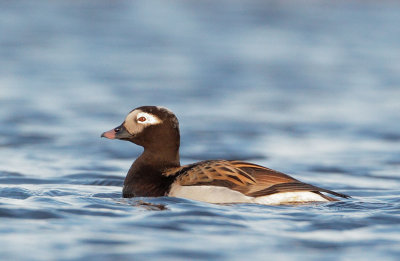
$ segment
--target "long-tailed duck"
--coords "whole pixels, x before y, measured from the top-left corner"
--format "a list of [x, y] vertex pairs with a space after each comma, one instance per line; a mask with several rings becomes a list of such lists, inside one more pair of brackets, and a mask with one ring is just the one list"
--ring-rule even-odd
[[326, 193], [347, 199], [349, 196], [302, 182], [283, 173], [258, 165], [237, 160], [208, 160], [181, 166], [179, 153], [180, 139], [179, 125], [178, 120], [174, 113], [164, 107], [152, 106], [143, 106], [132, 110], [121, 125], [109, 131], [105, 132], [100, 136], [110, 139], [117, 139], [129, 141], [144, 147], [144, 151], [134, 162], [130, 168], [124, 182], [123, 197], [153, 197], [164, 196], [179, 197], [214, 203], [244, 203], [277, 204], [328, 201], [338, 201], [322, 193]]

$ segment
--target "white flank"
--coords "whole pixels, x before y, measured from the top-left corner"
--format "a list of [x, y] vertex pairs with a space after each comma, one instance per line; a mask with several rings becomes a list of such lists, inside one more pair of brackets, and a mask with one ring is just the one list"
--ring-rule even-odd
[[287, 203], [306, 202], [323, 202], [329, 201], [318, 194], [311, 192], [292, 192], [278, 193], [266, 196], [258, 197], [250, 197], [238, 192], [225, 187], [211, 186], [181, 186], [177, 184], [173, 184], [169, 193], [168, 196], [175, 197], [179, 197], [212, 203], [253, 203], [269, 205], [275, 205]]
[[267, 205], [274, 205], [288, 203], [315, 202], [327, 202], [328, 200], [321, 196], [315, 193], [305, 191], [307, 192], [290, 192], [278, 193], [266, 196], [258, 197], [254, 198], [254, 203], [262, 204]]
[[169, 196], [174, 197], [180, 197], [195, 200], [207, 202], [212, 203], [244, 203], [253, 202], [253, 198], [245, 195], [241, 193], [230, 189], [225, 187], [211, 186], [182, 186], [177, 184], [173, 184], [170, 191]]

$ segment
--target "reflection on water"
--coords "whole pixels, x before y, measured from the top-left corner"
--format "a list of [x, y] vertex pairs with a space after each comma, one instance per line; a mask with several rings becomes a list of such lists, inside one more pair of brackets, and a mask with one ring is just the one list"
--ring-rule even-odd
[[[138, 1], [56, 2], [44, 1], [0, 1], [0, 221], [0, 260], [48, 260], [205, 259], [238, 260], [249, 259], [302, 260], [399, 259], [400, 136], [399, 41], [400, 5], [394, 1], [367, 2], [351, 1], [322, 2], [256, 1], [244, 4], [240, 1]], [[339, 202], [290, 206], [264, 206], [248, 204], [216, 205], [175, 198], [151, 198], [121, 199], [121, 189], [125, 173], [141, 149], [125, 142], [107, 142], [98, 138], [101, 133], [120, 123], [130, 109], [142, 105], [163, 105], [173, 110], [180, 120], [182, 137], [181, 158], [184, 164], [205, 159], [243, 159], [289, 173], [303, 181], [352, 195], [352, 199]]]

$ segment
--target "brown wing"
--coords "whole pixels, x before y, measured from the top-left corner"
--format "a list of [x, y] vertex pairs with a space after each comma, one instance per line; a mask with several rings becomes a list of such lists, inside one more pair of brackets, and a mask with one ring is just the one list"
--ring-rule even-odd
[[206, 185], [221, 186], [229, 188], [240, 192], [248, 196], [257, 197], [283, 192], [303, 191], [324, 192], [343, 197], [348, 197], [348, 196], [301, 182], [285, 174], [265, 167], [250, 163], [238, 161], [214, 160], [209, 161], [205, 161], [181, 167], [178, 171], [165, 175], [177, 175], [177, 182], [183, 186]]

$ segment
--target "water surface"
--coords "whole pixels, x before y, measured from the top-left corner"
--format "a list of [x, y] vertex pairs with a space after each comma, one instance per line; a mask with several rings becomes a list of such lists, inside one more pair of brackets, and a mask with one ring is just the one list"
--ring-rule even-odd
[[[0, 1], [0, 211], [0, 260], [7, 260], [267, 260], [398, 260], [400, 253], [400, 118], [400, 47], [400, 5], [394, 1], [371, 2], [367, 1], [254, 1], [245, 4], [240, 1], [43, 1]], [[283, 171], [303, 181], [351, 195], [351, 199], [333, 203], [286, 206], [266, 206], [250, 204], [217, 205], [175, 198], [146, 198], [122, 199], [121, 190], [124, 177], [131, 163], [142, 149], [126, 142], [100, 139], [101, 133], [119, 125], [130, 110], [141, 105], [164, 105], [174, 111], [180, 120], [182, 141], [180, 161], [184, 164], [206, 159], [242, 159]]]

